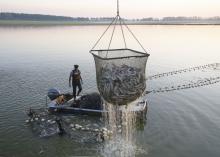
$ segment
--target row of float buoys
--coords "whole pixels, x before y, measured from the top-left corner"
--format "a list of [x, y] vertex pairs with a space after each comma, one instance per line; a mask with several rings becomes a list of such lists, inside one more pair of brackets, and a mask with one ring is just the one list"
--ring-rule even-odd
[[151, 80], [160, 78], [174, 75], [183, 73], [196, 71], [198, 70], [202, 70], [206, 69], [211, 68], [215, 69], [220, 66], [220, 63], [215, 63], [211, 64], [208, 64], [200, 66], [193, 67], [189, 68], [183, 69], [178, 70], [164, 73], [154, 75], [147, 77], [146, 81], [147, 80]]
[[175, 86], [165, 86], [167, 87], [160, 88], [156, 90], [147, 91], [147, 95], [149, 93], [159, 93], [168, 92], [180, 90], [187, 89], [196, 88], [210, 85], [215, 84], [220, 82], [220, 77], [209, 77], [211, 78], [207, 78], [200, 80], [199, 80], [196, 82], [189, 83], [185, 84], [183, 84]]

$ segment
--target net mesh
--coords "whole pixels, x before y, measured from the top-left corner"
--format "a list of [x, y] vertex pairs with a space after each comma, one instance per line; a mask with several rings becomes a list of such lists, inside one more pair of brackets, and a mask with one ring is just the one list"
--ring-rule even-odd
[[149, 54], [136, 51], [129, 49], [118, 49], [112, 50], [92, 50], [91, 52], [94, 57], [96, 68], [96, 76], [98, 89], [100, 93], [104, 100], [112, 104], [125, 105], [137, 99], [142, 95], [145, 90], [146, 86], [145, 72], [146, 64]]

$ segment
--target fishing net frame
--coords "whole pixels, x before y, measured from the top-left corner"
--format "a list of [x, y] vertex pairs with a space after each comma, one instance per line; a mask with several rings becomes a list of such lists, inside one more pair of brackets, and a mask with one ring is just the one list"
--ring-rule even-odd
[[[144, 93], [146, 86], [146, 78], [145, 73], [146, 65], [149, 55], [140, 42], [125, 22], [119, 15], [119, 3], [117, 0], [117, 15], [108, 26], [101, 36], [97, 41], [90, 51], [94, 58], [96, 67], [96, 77], [98, 89], [101, 95], [108, 103], [120, 105], [126, 105], [140, 97]], [[122, 36], [123, 36], [124, 48], [116, 49], [110, 49], [111, 45], [115, 31], [116, 25], [120, 25]], [[127, 48], [127, 45], [123, 28], [124, 26], [137, 42], [140, 46], [144, 52], [139, 51]], [[107, 49], [95, 49], [103, 37], [112, 25], [113, 29], [111, 36]]]

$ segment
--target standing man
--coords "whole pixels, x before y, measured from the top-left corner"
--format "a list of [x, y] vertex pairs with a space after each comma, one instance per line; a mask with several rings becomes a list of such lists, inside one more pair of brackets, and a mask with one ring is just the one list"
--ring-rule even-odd
[[73, 95], [74, 101], [76, 98], [76, 88], [78, 87], [77, 97], [79, 95], [82, 90], [82, 86], [81, 85], [82, 81], [80, 69], [79, 71], [78, 67], [79, 67], [78, 65], [74, 65], [74, 70], [71, 71], [69, 78], [69, 87], [71, 87], [71, 79], [72, 79]]

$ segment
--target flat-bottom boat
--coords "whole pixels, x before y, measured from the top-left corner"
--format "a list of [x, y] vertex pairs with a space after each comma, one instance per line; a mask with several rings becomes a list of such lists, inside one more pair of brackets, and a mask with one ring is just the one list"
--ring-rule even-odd
[[[72, 95], [70, 94], [59, 94], [61, 93], [54, 89], [50, 89], [47, 96], [50, 98], [51, 102], [47, 103], [47, 105], [49, 112], [56, 114], [74, 114], [87, 115], [100, 116], [108, 112], [103, 107], [103, 102], [100, 95], [96, 93], [85, 94], [81, 96], [79, 96], [74, 100]], [[129, 110], [128, 111], [127, 106], [118, 106], [119, 112], [132, 112], [138, 115], [144, 116], [145, 118], [147, 111], [147, 101], [145, 100], [141, 100], [143, 101], [138, 101], [131, 104], [133, 105], [129, 106]]]

